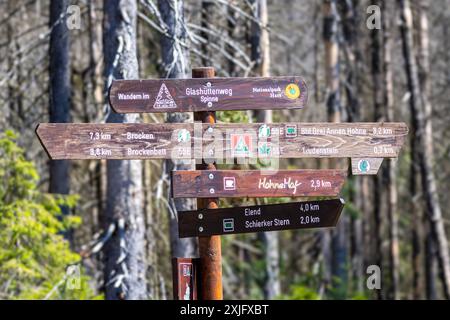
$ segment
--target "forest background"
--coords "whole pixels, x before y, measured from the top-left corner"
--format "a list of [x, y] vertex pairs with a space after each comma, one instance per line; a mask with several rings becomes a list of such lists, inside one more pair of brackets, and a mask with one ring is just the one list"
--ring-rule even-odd
[[[335, 122], [380, 121], [405, 122], [409, 125], [409, 140], [396, 161], [385, 160], [377, 177], [350, 176], [342, 194], [347, 204], [337, 227], [332, 230], [287, 231], [222, 237], [224, 297], [235, 299], [450, 299], [450, 266], [448, 242], [450, 211], [450, 161], [450, 0], [406, 0], [389, 1], [347, 0], [107, 0], [103, 1], [35, 0], [0, 1], [0, 156], [0, 299], [172, 299], [171, 256], [197, 256], [196, 239], [179, 240], [177, 233], [176, 210], [193, 209], [194, 201], [170, 199], [170, 170], [192, 167], [167, 161], [50, 161], [36, 138], [35, 129], [39, 122], [192, 122], [192, 114], [116, 115], [108, 107], [107, 91], [112, 79], [189, 78], [193, 67], [213, 66], [218, 77], [297, 75], [305, 77], [310, 93], [307, 107], [301, 110], [242, 112], [218, 112], [218, 120], [224, 122]], [[281, 168], [327, 168], [327, 161], [294, 159], [280, 161]], [[367, 268], [372, 265], [380, 266], [382, 288], [373, 291], [367, 287]], [[221, 201], [220, 206], [283, 202], [291, 199], [236, 199]], [[347, 161], [335, 164], [347, 169]], [[131, 221], [139, 221], [136, 227], [130, 228]]]

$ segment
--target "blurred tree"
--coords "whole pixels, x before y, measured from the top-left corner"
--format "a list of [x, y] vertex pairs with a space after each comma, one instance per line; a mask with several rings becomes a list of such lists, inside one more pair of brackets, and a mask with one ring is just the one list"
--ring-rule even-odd
[[[389, 246], [388, 250], [390, 285], [388, 298], [393, 299], [399, 299], [400, 290], [399, 285], [399, 270], [400, 266], [398, 214], [397, 213], [398, 196], [397, 185], [397, 167], [396, 162], [392, 159], [385, 159], [389, 162], [383, 174], [386, 176], [387, 192], [387, 209], [389, 236]], [[382, 20], [382, 37], [383, 47], [382, 51], [383, 67], [383, 102], [386, 121], [393, 122], [395, 113], [394, 102], [394, 91], [392, 63], [392, 25], [393, 23], [392, 6], [386, 2], [382, 2], [382, 13], [385, 17]]]
[[42, 193], [38, 190], [39, 177], [34, 165], [25, 159], [24, 152], [15, 142], [16, 137], [10, 130], [0, 134], [0, 178], [2, 182], [0, 186], [0, 299], [89, 299], [94, 298], [92, 291], [88, 285], [88, 278], [80, 271], [80, 278], [75, 279], [77, 286], [69, 290], [66, 283], [71, 280], [66, 272], [67, 267], [74, 265], [79, 268], [80, 256], [70, 250], [69, 242], [60, 234], [71, 228], [81, 224], [80, 218], [73, 216], [64, 216], [61, 207], [73, 207], [78, 199], [74, 196], [59, 196]]
[[[323, 36], [325, 51], [325, 63], [327, 90], [326, 107], [329, 122], [341, 122], [341, 100], [340, 91], [339, 36], [340, 17], [337, 8], [336, 0], [324, 0], [322, 5], [323, 15]], [[345, 214], [340, 219], [335, 229], [331, 232], [332, 240], [330, 236], [330, 231], [323, 231], [323, 246], [324, 260], [325, 280], [326, 284], [333, 284], [337, 287], [334, 291], [339, 292], [339, 296], [344, 293], [348, 278], [347, 273], [347, 218]], [[339, 162], [334, 159], [330, 159], [329, 164], [329, 168], [335, 168]]]
[[[186, 41], [186, 34], [184, 18], [184, 2], [181, 0], [158, 0], [158, 6], [167, 34], [161, 36], [160, 40], [161, 46], [161, 54], [164, 74], [162, 76], [166, 78], [186, 78], [189, 66], [189, 56], [188, 52], [182, 44]], [[177, 211], [193, 210], [194, 206], [194, 199], [182, 198], [173, 199], [170, 195], [171, 185], [171, 179], [168, 178], [168, 198], [170, 209], [168, 212], [169, 216], [171, 249], [173, 257], [192, 257], [197, 255], [197, 244], [195, 238], [186, 238], [180, 239], [178, 235], [178, 224]], [[166, 176], [169, 177], [172, 170], [193, 170], [193, 162], [184, 160], [178, 161], [167, 160], [165, 163]], [[193, 122], [192, 113], [181, 113], [173, 112], [167, 114], [167, 122], [174, 123]]]
[[[418, 160], [420, 168], [422, 187], [426, 204], [427, 213], [431, 227], [432, 235], [436, 242], [441, 281], [446, 299], [450, 299], [450, 263], [448, 241], [445, 231], [441, 208], [438, 195], [436, 179], [433, 170], [434, 157], [432, 149], [433, 142], [431, 133], [431, 123], [432, 119], [429, 115], [431, 105], [427, 107], [428, 100], [427, 95], [420, 87], [419, 76], [416, 58], [414, 53], [413, 30], [413, 18], [409, 0], [398, 0], [400, 15], [400, 28], [402, 40], [403, 55], [405, 62], [405, 70], [407, 78], [408, 89], [410, 94], [409, 103], [413, 124], [416, 129], [416, 140], [417, 146], [422, 151], [418, 153]], [[422, 33], [422, 37], [427, 37], [427, 33]], [[422, 42], [426, 41], [422, 38]]]
[[[373, 119], [374, 122], [380, 122], [384, 121], [383, 94], [382, 52], [382, 29], [374, 28], [370, 30], [371, 48], [371, 78], [373, 86], [372, 94], [373, 108], [374, 106]], [[383, 204], [383, 186], [382, 175], [373, 175], [373, 192], [374, 196], [373, 203], [374, 230], [374, 236], [375, 254], [374, 261], [381, 269], [383, 266], [383, 256], [382, 247], [383, 229], [384, 225], [382, 202]], [[385, 297], [383, 289], [376, 291], [379, 300]], [[380, 8], [381, 4], [380, 0], [370, 2]]]
[[[105, 262], [104, 274], [106, 299], [144, 299], [148, 297], [146, 282], [146, 256], [142, 180], [142, 162], [138, 160], [109, 160], [107, 164], [107, 194], [105, 215], [104, 220], [106, 224], [104, 231], [114, 227], [114, 232], [104, 248]], [[136, 48], [136, 30], [137, 8], [136, 0], [104, 0], [104, 35], [103, 40], [106, 84], [108, 88], [113, 79], [138, 79], [138, 66]], [[110, 111], [106, 122], [113, 123], [133, 123], [139, 121], [138, 114], [117, 114]]]
[[[253, 19], [251, 23], [250, 45], [251, 51], [251, 60], [254, 64], [253, 68], [255, 76], [270, 77], [270, 42], [268, 29], [268, 9], [266, 0], [251, 0], [254, 21]], [[273, 299], [281, 293], [280, 272], [280, 261], [279, 234], [275, 232], [261, 232], [259, 237], [264, 247], [266, 274], [265, 273], [264, 296], [265, 299]], [[272, 114], [272, 110], [257, 110], [255, 113], [257, 122], [262, 123], [272, 123], [273, 119]]]
[[[70, 0], [52, 0], [50, 3], [50, 41], [49, 56], [50, 60], [49, 69], [50, 87], [49, 122], [62, 123], [70, 121], [71, 89], [70, 78], [71, 80], [70, 51], [70, 42], [69, 31], [66, 24], [67, 12]], [[57, 194], [68, 194], [70, 187], [69, 164], [69, 160], [49, 160], [50, 170], [49, 192]], [[68, 207], [62, 207], [63, 214], [68, 214]], [[70, 236], [67, 232], [67, 236], [70, 240]]]
[[[361, 121], [361, 89], [362, 85], [361, 80], [363, 76], [360, 45], [362, 40], [358, 24], [360, 21], [360, 9], [358, 1], [339, 0], [339, 4], [342, 14], [342, 33], [343, 37], [342, 46], [342, 50], [344, 54], [345, 69], [345, 84], [344, 89], [346, 101], [346, 111], [348, 122], [356, 122]], [[362, 293], [364, 286], [364, 268], [363, 217], [360, 211], [354, 209], [354, 214], [350, 214], [349, 232], [350, 238], [351, 273], [352, 289]], [[349, 193], [346, 208], [346, 213], [352, 202], [359, 209], [361, 209], [364, 196], [362, 193], [362, 185], [364, 180], [357, 176], [347, 176], [347, 184]]]

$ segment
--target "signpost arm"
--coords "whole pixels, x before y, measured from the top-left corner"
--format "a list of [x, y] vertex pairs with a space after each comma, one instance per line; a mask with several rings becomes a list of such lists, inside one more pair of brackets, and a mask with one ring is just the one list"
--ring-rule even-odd
[[[199, 237], [200, 272], [199, 273], [200, 278], [199, 285], [199, 300], [223, 300], [222, 285], [221, 241], [220, 236], [211, 236], [209, 237]], [[203, 123], [215, 124], [216, 120], [215, 112], [211, 111], [194, 112], [194, 121], [200, 121]], [[211, 78], [215, 76], [215, 70], [211, 67], [204, 67], [200, 68], [192, 68], [192, 78]], [[197, 205], [198, 209], [218, 209], [218, 198], [208, 198], [206, 199], [197, 199]], [[206, 164], [202, 159], [202, 163], [196, 165], [196, 170], [216, 170], [215, 163]]]

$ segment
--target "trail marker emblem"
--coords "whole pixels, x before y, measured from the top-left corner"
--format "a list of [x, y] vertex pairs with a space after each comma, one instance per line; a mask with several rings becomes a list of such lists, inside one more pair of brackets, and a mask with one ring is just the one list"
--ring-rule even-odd
[[186, 142], [190, 140], [191, 136], [189, 131], [190, 130], [182, 129], [178, 131], [178, 139], [177, 137], [178, 142]]
[[177, 108], [177, 106], [165, 83], [162, 83], [153, 107], [153, 108], [157, 109], [176, 108]]
[[287, 85], [285, 91], [286, 96], [290, 99], [297, 99], [300, 95], [300, 89], [298, 85], [294, 83], [290, 83], [292, 84]]
[[370, 169], [370, 165], [369, 161], [368, 161], [364, 159], [358, 162], [358, 168], [360, 172], [364, 173], [369, 171]]
[[261, 138], [266, 138], [270, 136], [271, 132], [271, 131], [270, 127], [265, 124], [263, 124], [259, 129], [258, 137]]
[[230, 137], [231, 144], [232, 156], [250, 156], [253, 148], [252, 147], [252, 136], [249, 134], [231, 134]]
[[271, 148], [269, 143], [266, 142], [262, 142], [258, 144], [258, 155], [262, 155], [267, 156], [271, 154]]

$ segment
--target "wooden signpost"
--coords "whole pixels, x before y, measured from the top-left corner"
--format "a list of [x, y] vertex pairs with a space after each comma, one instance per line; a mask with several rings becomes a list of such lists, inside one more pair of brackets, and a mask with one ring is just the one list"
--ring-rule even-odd
[[[222, 261], [221, 240], [219, 236], [201, 236], [198, 238], [199, 254], [200, 287], [199, 294], [201, 300], [223, 300], [222, 275]], [[206, 111], [204, 112], [194, 112], [194, 121], [200, 121], [209, 125], [213, 125], [216, 121], [216, 115], [214, 111]], [[214, 197], [203, 199], [197, 199], [197, 209], [218, 209], [219, 199]], [[196, 68], [192, 70], [192, 78], [211, 78], [215, 76], [215, 72], [214, 68]], [[202, 159], [201, 163], [195, 165], [197, 170], [216, 170], [216, 164], [210, 161], [207, 163]]]
[[198, 300], [198, 295], [197, 285], [199, 259], [195, 258], [172, 258], [173, 284], [173, 295], [175, 300]]
[[201, 170], [197, 171], [172, 171], [172, 196], [175, 198], [207, 198], [213, 196], [222, 198], [225, 197], [294, 197], [317, 196], [338, 196], [347, 176], [347, 170], [279, 170], [274, 172], [259, 170], [218, 170], [216, 171]]
[[179, 233], [180, 237], [190, 237], [244, 233], [296, 229], [334, 227], [338, 220], [345, 202], [341, 199], [301, 202], [256, 206], [225, 208], [210, 210], [205, 209], [194, 211], [186, 211], [178, 213], [179, 223]]
[[300, 77], [262, 77], [258, 78], [205, 78], [181, 79], [133, 80], [114, 80], [109, 93], [110, 104], [117, 113], [161, 112], [191, 112], [227, 110], [274, 109], [297, 109], [305, 106], [308, 98], [308, 93], [305, 81]]
[[200, 159], [211, 158], [219, 162], [227, 161], [232, 163], [235, 158], [341, 158], [354, 158], [352, 166], [354, 174], [376, 174], [383, 158], [393, 158], [397, 157], [408, 132], [408, 127], [403, 123], [328, 123], [220, 124], [192, 123], [190, 124], [40, 124], [37, 129], [37, 133], [44, 147], [52, 159]]
[[196, 171], [173, 171], [172, 176], [172, 197], [196, 197], [198, 210], [179, 212], [179, 237], [199, 237], [199, 258], [173, 258], [174, 298], [181, 300], [201, 299], [206, 300], [222, 299], [221, 243], [219, 235], [226, 234], [311, 228], [335, 227], [344, 205], [343, 199], [300, 202], [233, 208], [218, 208], [218, 197], [285, 197], [338, 196], [347, 175], [346, 170], [279, 170], [274, 172], [250, 170], [216, 170], [216, 163], [232, 163], [236, 160], [248, 160], [280, 158], [351, 158], [352, 174], [376, 174], [384, 158], [396, 158], [406, 139], [408, 128], [404, 123], [270, 123], [230, 124], [216, 123], [215, 110], [231, 110], [298, 109], [307, 105], [308, 93], [305, 81], [299, 77], [239, 78], [214, 78], [214, 68], [196, 68], [192, 70], [193, 79], [114, 80], [109, 92], [110, 106], [119, 113], [160, 112], [194, 112], [195, 123], [165, 124], [112, 124], [64, 123], [40, 124], [35, 130], [50, 159], [196, 159]]

